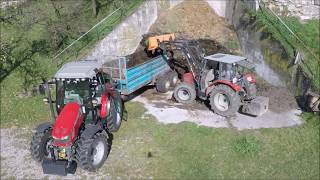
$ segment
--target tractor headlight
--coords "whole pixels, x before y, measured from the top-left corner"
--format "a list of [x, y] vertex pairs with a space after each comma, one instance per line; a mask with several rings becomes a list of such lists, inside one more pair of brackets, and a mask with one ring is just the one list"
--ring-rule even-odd
[[69, 140], [70, 136], [65, 136], [61, 138], [62, 141], [66, 141]]
[[235, 76], [232, 80], [232, 83], [235, 84], [238, 80]]

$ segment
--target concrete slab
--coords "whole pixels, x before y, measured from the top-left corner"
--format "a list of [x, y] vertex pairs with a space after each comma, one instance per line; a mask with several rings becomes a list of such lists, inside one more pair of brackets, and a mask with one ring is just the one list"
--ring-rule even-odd
[[172, 92], [170, 92], [163, 94], [152, 93], [152, 99], [149, 93], [147, 91], [146, 95], [140, 95], [133, 99], [134, 101], [142, 103], [147, 110], [146, 114], [149, 114], [153, 116], [160, 122], [166, 124], [175, 124], [183, 122], [191, 122], [196, 124], [199, 126], [203, 126], [215, 128], [234, 128], [238, 130], [254, 129], [267, 128], [275, 128], [290, 127], [299, 125], [303, 123], [299, 116], [301, 113], [301, 110], [293, 109], [285, 112], [277, 113], [270, 110], [264, 114], [258, 117], [253, 117], [237, 113], [236, 117], [228, 119], [216, 114], [210, 110], [203, 104], [197, 104], [186, 105], [174, 102], [175, 101], [170, 100], [172, 96]]

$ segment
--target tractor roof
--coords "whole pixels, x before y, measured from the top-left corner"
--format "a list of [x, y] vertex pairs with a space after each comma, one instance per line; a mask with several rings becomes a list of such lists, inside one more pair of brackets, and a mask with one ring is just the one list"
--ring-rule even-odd
[[92, 60], [83, 60], [81, 61], [76, 61], [67, 63], [63, 65], [55, 75], [54, 77], [57, 78], [67, 78], [65, 79], [72, 78], [93, 78], [96, 74], [94, 70], [97, 68], [98, 69], [102, 67], [102, 65], [100, 62]]
[[237, 63], [238, 62], [247, 59], [244, 57], [238, 56], [227, 54], [218, 53], [216, 54], [215, 54], [204, 57], [205, 59], [214, 61], [221, 62], [229, 64]]

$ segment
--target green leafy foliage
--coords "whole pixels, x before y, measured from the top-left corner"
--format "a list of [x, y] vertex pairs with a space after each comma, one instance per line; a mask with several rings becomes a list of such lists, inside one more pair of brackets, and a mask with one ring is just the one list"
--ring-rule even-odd
[[[135, 0], [128, 2], [124, 0], [115, 0], [101, 1], [97, 0], [96, 15], [92, 17], [91, 1], [83, 0], [72, 0], [60, 1], [44, 0], [42, 1], [28, 1], [20, 5], [5, 9], [0, 13], [1, 33], [1, 49], [0, 58], [1, 62], [0, 69], [1, 67], [0, 83], [11, 73], [16, 71], [21, 74], [22, 79], [24, 79], [23, 88], [27, 89], [41, 79], [51, 76], [57, 70], [58, 66], [67, 61], [79, 59], [79, 55], [85, 54], [99, 40], [107, 34], [119, 23], [126, 17], [132, 13], [144, 0]], [[74, 45], [70, 50], [65, 52], [58, 60], [52, 60], [53, 56], [70, 44], [102, 19], [112, 12], [121, 7], [121, 9], [107, 20]]]
[[291, 34], [289, 30], [282, 24], [276, 16], [272, 14], [269, 10], [263, 8], [256, 13], [256, 21], [259, 28], [265, 32], [268, 32], [272, 37], [274, 39], [281, 43], [289, 57], [293, 58], [296, 50], [302, 53], [304, 58], [302, 65], [304, 70], [313, 80], [313, 86], [318, 89], [320, 89], [320, 51], [320, 31], [319, 29], [320, 25], [319, 20], [309, 20], [305, 22], [300, 22], [296, 17], [285, 16], [281, 17], [287, 25], [294, 33], [298, 38]]

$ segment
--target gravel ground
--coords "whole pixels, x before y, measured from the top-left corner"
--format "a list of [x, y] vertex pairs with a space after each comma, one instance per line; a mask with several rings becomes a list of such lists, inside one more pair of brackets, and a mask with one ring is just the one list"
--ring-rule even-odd
[[41, 165], [32, 159], [29, 148], [30, 148], [30, 140], [34, 132], [35, 131], [25, 128], [9, 128], [7, 129], [1, 129], [1, 179], [8, 179], [12, 178], [19, 179], [50, 179], [54, 180], [59, 179], [88, 179], [92, 180], [99, 179], [111, 179], [111, 176], [102, 172], [92, 173], [87, 172], [82, 170], [78, 167], [78, 172], [74, 175], [70, 175], [63, 177], [52, 175], [47, 175], [43, 174], [42, 170]]

